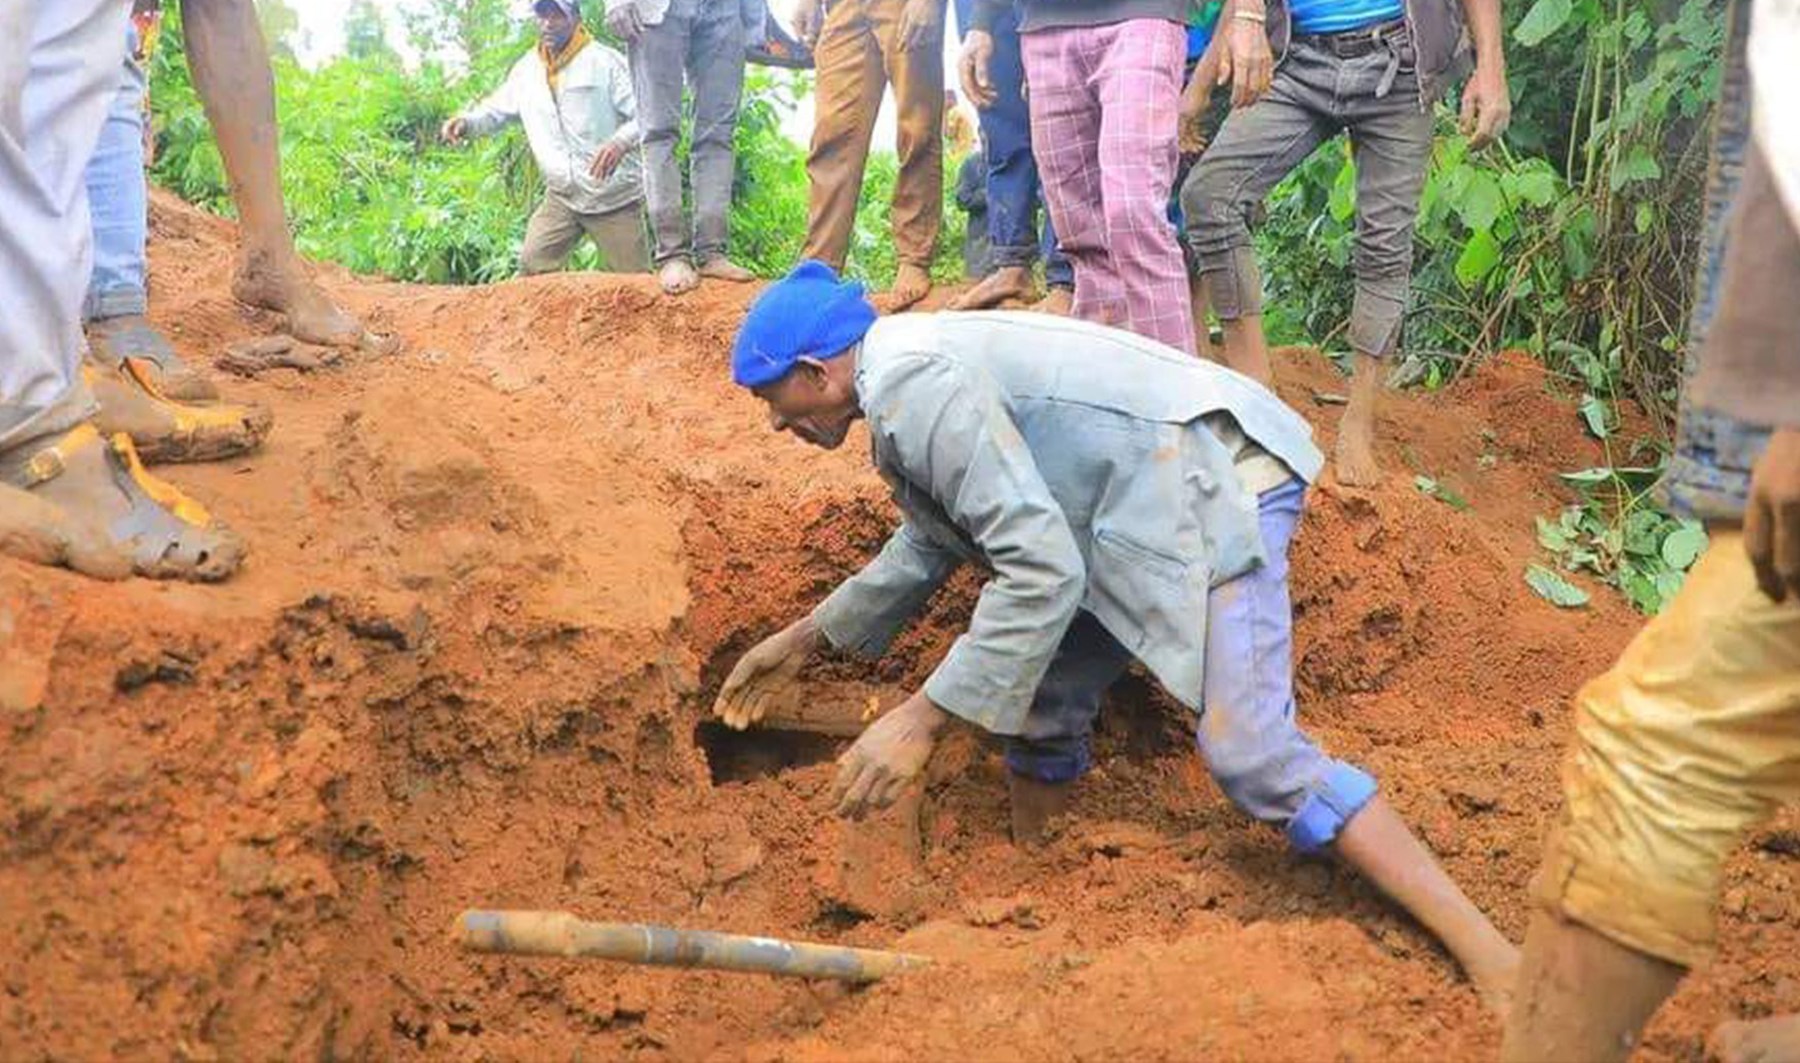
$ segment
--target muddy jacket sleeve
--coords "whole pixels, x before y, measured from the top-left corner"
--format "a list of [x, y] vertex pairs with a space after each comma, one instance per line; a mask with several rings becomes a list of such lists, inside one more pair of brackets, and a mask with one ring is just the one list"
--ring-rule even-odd
[[880, 553], [814, 610], [813, 621], [834, 648], [867, 657], [880, 657], [904, 625], [911, 620], [949, 576], [961, 565], [961, 558], [908, 523], [903, 523], [887, 541]]
[[1085, 589], [1085, 566], [1065, 516], [1049, 490], [993, 379], [981, 371], [929, 353], [888, 358], [868, 416], [880, 452], [907, 489], [925, 493], [974, 546], [993, 572], [981, 593], [969, 625], [925, 684], [926, 695], [938, 706], [994, 733], [1015, 734], [1021, 729], [1038, 686], [1079, 605]]

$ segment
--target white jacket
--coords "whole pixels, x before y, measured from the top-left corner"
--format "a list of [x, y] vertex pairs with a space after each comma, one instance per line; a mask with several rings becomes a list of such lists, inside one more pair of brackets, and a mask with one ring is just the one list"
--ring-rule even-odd
[[1747, 57], [1753, 86], [1752, 101], [1756, 137], [1768, 162], [1784, 204], [1795, 225], [1800, 228], [1800, 66], [1794, 61], [1800, 54], [1800, 4], [1792, 0], [1756, 0], [1751, 16]]
[[[500, 88], [461, 114], [470, 136], [488, 136], [513, 121], [521, 121], [530, 147], [550, 193], [579, 214], [607, 213], [630, 205], [642, 199], [642, 181], [632, 81], [626, 60], [616, 51], [596, 41], [588, 44], [559, 72], [557, 89], [553, 95], [542, 59], [535, 48], [514, 65]], [[610, 140], [630, 144], [629, 150], [605, 182], [595, 181], [588, 170], [598, 150]]]

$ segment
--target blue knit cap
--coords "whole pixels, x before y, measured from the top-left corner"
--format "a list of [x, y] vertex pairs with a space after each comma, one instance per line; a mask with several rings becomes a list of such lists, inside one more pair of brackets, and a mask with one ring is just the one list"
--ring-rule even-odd
[[801, 358], [831, 359], [861, 340], [878, 316], [859, 282], [843, 282], [828, 265], [809, 259], [763, 292], [753, 303], [733, 344], [732, 367], [734, 382], [749, 389], [774, 383], [786, 375]]

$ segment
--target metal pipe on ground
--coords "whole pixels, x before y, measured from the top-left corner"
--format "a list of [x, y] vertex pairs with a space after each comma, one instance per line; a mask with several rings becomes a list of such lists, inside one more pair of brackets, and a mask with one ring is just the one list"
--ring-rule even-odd
[[464, 949], [487, 953], [565, 957], [596, 957], [644, 965], [685, 967], [829, 979], [865, 983], [930, 964], [928, 956], [642, 924], [583, 921], [570, 913], [527, 910], [467, 910], [457, 918], [453, 933]]

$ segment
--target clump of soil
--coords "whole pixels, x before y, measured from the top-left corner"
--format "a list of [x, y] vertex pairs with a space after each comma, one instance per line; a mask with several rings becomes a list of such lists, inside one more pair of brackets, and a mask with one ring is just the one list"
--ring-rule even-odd
[[[226, 389], [274, 407], [278, 428], [261, 454], [168, 474], [247, 534], [255, 553], [241, 577], [220, 587], [100, 583], [0, 560], [0, 1021], [8, 1058], [872, 1059], [1479, 1059], [1494, 1053], [1498, 1031], [1429, 940], [1338, 867], [1290, 855], [1275, 832], [1243, 821], [1204, 777], [1182, 714], [1138, 675], [1113, 692], [1094, 773], [1052, 845], [1023, 855], [1006, 843], [1003, 774], [990, 747], [959, 736], [934, 761], [925, 795], [856, 830], [831, 819], [825, 797], [841, 737], [725, 734], [707, 724], [708, 704], [736, 654], [806, 609], [877, 547], [893, 516], [858, 443], [828, 455], [769, 434], [754, 403], [728, 385], [724, 351], [747, 296], [733, 289], [660, 299], [651, 279], [552, 275], [472, 291], [382, 284], [335, 275], [333, 291], [407, 349], [314, 372], [275, 365]], [[1615, 655], [1639, 620], [1609, 592], [1583, 612], [1560, 612], [1531, 596], [1519, 576], [1534, 547], [1531, 518], [1561, 503], [1553, 472], [1600, 460], [1574, 414], [1525, 359], [1498, 359], [1444, 394], [1397, 396], [1387, 414], [1397, 475], [1374, 493], [1315, 492], [1293, 558], [1303, 714], [1325, 745], [1369, 767], [1477, 901], [1517, 938], [1566, 734], [1567, 696]], [[927, 972], [860, 991], [764, 978], [459, 954], [449, 921], [467, 906], [565, 908], [578, 914], [912, 949], [943, 960]], [[1716, 1020], [1800, 1007], [1793, 816], [1752, 840], [1729, 871], [1721, 963], [1694, 978], [1651, 1030], [1642, 1059], [1691, 1060]], [[154, 204], [152, 317], [196, 363], [273, 326], [228, 299], [230, 227], [159, 196]], [[807, 699], [888, 705], [919, 681], [958, 630], [977, 585], [965, 575], [881, 663], [818, 666]], [[1298, 350], [1281, 357], [1283, 393], [1328, 431], [1336, 416], [1310, 399], [1338, 385], [1321, 358]], [[1412, 470], [1452, 484], [1473, 506], [1463, 513], [1414, 491]]]

